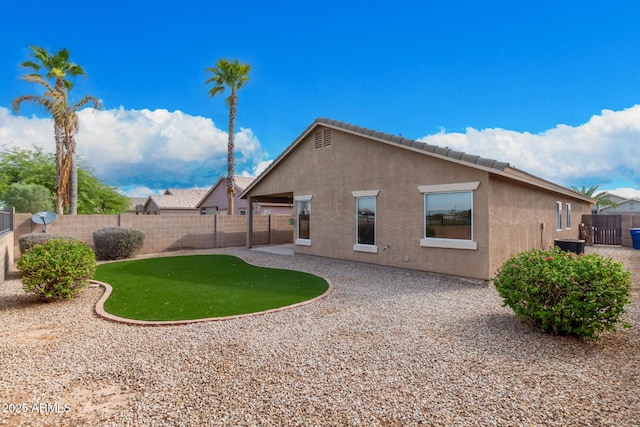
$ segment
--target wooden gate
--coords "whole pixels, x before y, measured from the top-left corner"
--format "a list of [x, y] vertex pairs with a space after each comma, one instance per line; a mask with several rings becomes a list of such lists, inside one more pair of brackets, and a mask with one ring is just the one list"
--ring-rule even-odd
[[590, 235], [593, 244], [607, 245], [621, 245], [622, 241], [622, 215], [584, 215], [583, 222], [588, 227], [590, 223], [591, 237]]

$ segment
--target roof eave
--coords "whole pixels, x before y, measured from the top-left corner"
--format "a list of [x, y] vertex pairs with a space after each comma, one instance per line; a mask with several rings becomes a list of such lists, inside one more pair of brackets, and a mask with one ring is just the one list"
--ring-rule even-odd
[[425, 143], [371, 130], [324, 118], [318, 118], [309, 126], [241, 193], [240, 198], [245, 199], [254, 186], [266, 176], [303, 140], [318, 126], [323, 126], [347, 133], [418, 153], [480, 170], [561, 194], [590, 203], [596, 203], [593, 199], [551, 182], [511, 167], [508, 163], [473, 155], [435, 146], [431, 146]]

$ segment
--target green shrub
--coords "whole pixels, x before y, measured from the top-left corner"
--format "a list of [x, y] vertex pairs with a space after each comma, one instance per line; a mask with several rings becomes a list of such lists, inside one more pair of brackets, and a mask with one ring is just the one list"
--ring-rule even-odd
[[17, 265], [22, 275], [23, 288], [25, 292], [35, 294], [46, 301], [71, 298], [78, 294], [82, 289], [86, 288], [95, 271], [96, 261], [94, 251], [83, 242], [70, 239], [54, 239], [32, 247], [19, 259]]
[[18, 240], [19, 244], [20, 253], [25, 254], [27, 250], [33, 247], [38, 244], [41, 244], [53, 239], [60, 239], [64, 237], [58, 235], [42, 232], [44, 233], [31, 233], [20, 236]]
[[109, 227], [93, 232], [93, 237], [96, 255], [99, 260], [109, 260], [130, 258], [135, 256], [144, 245], [145, 236], [143, 232], [137, 230], [119, 227]]
[[571, 335], [597, 340], [596, 333], [607, 330], [616, 331], [616, 325], [620, 322], [624, 328], [630, 326], [620, 320], [625, 305], [630, 303], [630, 289], [631, 283], [630, 272], [623, 270], [622, 264], [596, 254], [580, 255], [554, 248], [548, 251], [534, 249], [512, 257], [504, 263], [493, 280], [499, 294], [504, 300], [503, 306], [510, 306], [517, 316], [540, 327], [544, 331], [559, 335]]

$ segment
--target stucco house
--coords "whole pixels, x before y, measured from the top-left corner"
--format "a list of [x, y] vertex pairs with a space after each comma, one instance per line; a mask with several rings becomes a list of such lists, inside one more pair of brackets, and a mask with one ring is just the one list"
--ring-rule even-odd
[[[578, 238], [578, 227], [582, 214], [586, 214], [594, 200], [571, 190], [534, 176], [505, 163], [319, 117], [278, 156], [265, 171], [248, 186], [241, 197], [249, 201], [249, 206], [261, 202], [294, 203], [294, 252], [298, 253], [400, 267], [485, 280], [489, 280], [510, 255], [533, 248], [551, 248], [556, 238]], [[247, 244], [252, 247], [252, 209], [249, 209]]]
[[[226, 177], [220, 177], [216, 183], [208, 190], [197, 206], [201, 214], [208, 214], [212, 215], [228, 213], [228, 207], [227, 186]], [[234, 176], [235, 189], [234, 212], [235, 215], [246, 215], [247, 211], [247, 200], [240, 199], [240, 195], [244, 190], [256, 177]]]
[[161, 195], [153, 195], [148, 197], [143, 207], [144, 214], [152, 215], [165, 214], [199, 214], [199, 210], [197, 206], [205, 194], [207, 190], [193, 189], [168, 189]]
[[605, 192], [605, 197], [617, 204], [617, 207], [608, 206], [600, 207], [598, 211], [597, 207], [592, 207], [592, 212], [603, 215], [611, 215], [634, 214], [640, 214], [640, 199], [636, 198], [628, 198], [611, 193]]
[[[228, 208], [227, 188], [226, 177], [221, 177], [211, 188], [202, 199], [198, 205], [201, 214], [227, 214]], [[234, 207], [235, 215], [247, 215], [248, 200], [239, 198], [242, 193], [253, 181], [255, 177], [236, 176], [234, 179], [236, 189]], [[266, 203], [255, 203], [253, 207], [253, 214], [258, 215], [292, 215], [292, 204], [274, 203], [264, 202]]]

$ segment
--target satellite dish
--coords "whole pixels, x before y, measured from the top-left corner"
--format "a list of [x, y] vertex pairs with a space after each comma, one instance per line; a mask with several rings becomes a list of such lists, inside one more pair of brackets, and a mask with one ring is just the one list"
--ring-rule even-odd
[[37, 224], [41, 224], [44, 225], [44, 231], [46, 234], [47, 230], [47, 225], [55, 221], [57, 217], [56, 213], [52, 212], [38, 212], [32, 216], [32, 221]]

